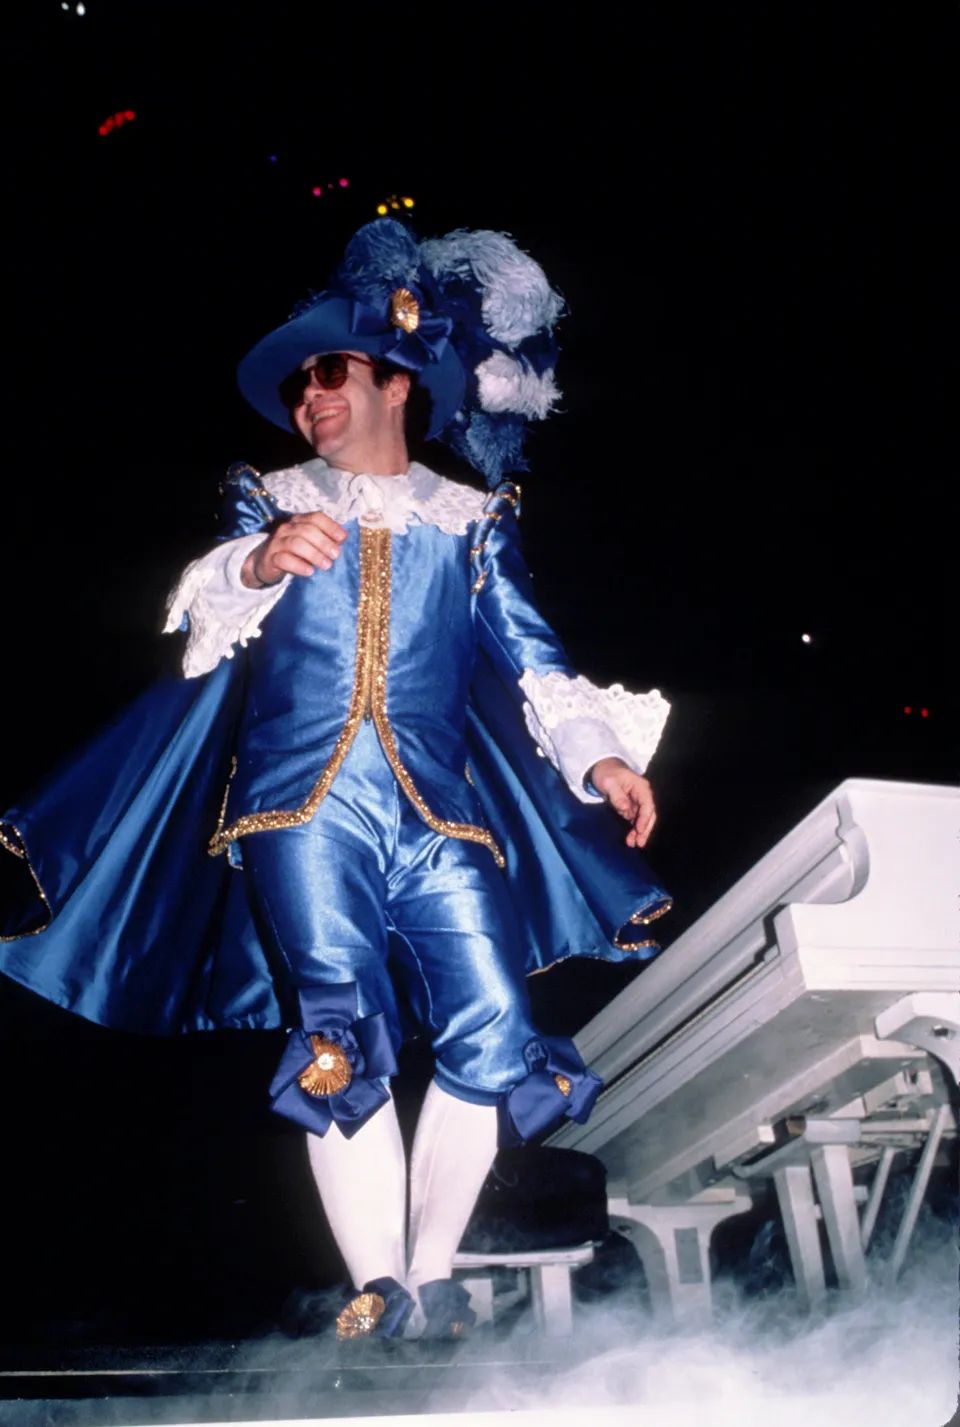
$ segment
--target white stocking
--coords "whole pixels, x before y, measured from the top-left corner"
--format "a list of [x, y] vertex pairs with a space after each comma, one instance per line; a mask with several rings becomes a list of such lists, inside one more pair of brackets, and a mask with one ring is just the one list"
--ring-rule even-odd
[[323, 1137], [307, 1134], [308, 1156], [325, 1214], [354, 1286], [359, 1289], [371, 1279], [388, 1276], [403, 1284], [405, 1276], [404, 1236], [406, 1204], [406, 1171], [405, 1156], [394, 1102], [392, 1097], [348, 1140], [334, 1122]]
[[429, 1086], [419, 1118], [411, 1158], [410, 1264], [406, 1284], [414, 1294], [422, 1283], [451, 1277], [452, 1261], [497, 1149], [497, 1107], [473, 1104], [445, 1093], [434, 1080]]

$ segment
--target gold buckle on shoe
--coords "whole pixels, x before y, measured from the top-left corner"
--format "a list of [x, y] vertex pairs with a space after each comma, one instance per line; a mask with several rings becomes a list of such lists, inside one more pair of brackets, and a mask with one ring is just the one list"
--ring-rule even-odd
[[361, 1293], [351, 1300], [341, 1311], [336, 1320], [336, 1336], [339, 1341], [352, 1340], [372, 1334], [384, 1313], [386, 1304], [384, 1298], [376, 1293]]

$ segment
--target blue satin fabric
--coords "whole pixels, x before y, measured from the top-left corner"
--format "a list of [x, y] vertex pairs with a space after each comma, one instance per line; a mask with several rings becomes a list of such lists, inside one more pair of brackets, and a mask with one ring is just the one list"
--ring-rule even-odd
[[[348, 983], [306, 987], [299, 995], [301, 1026], [289, 1032], [286, 1047], [269, 1089], [273, 1110], [321, 1137], [335, 1122], [348, 1139], [390, 1098], [386, 1083], [398, 1070], [386, 1016], [382, 1013], [365, 1017], [359, 1016], [357, 985]], [[348, 1085], [335, 1093], [321, 1096], [309, 1093], [299, 1085], [299, 1078], [316, 1057], [310, 1038], [314, 1033], [341, 1049], [351, 1070]]]
[[[54, 916], [48, 930], [25, 936], [45, 920], [24, 862], [6, 859], [23, 874], [24, 900], [3, 907], [0, 932], [19, 939], [0, 946], [0, 970], [47, 998], [94, 1021], [123, 1030], [169, 1033], [226, 1027], [267, 1028], [299, 1024], [299, 1009], [289, 977], [272, 965], [268, 940], [253, 921], [245, 877], [205, 851], [216, 821], [247, 695], [248, 663], [300, 582], [339, 599], [352, 624], [337, 648], [333, 701], [345, 715], [356, 614], [347, 597], [358, 572], [347, 556], [340, 575], [293, 583], [269, 617], [262, 638], [200, 679], [160, 681], [3, 821], [21, 837]], [[653, 946], [626, 953], [611, 944], [632, 914], [657, 911], [668, 897], [641, 853], [623, 846], [624, 824], [605, 807], [579, 803], [536, 748], [523, 720], [520, 667], [568, 669], [560, 645], [533, 608], [510, 506], [500, 501], [501, 519], [457, 538], [427, 528], [394, 538], [389, 708], [402, 756], [434, 812], [455, 820], [486, 823], [505, 853], [509, 919], [529, 972], [571, 955], [642, 961], [657, 952]], [[227, 539], [264, 528], [275, 513], [248, 471], [227, 481], [221, 537]], [[330, 745], [320, 687], [301, 689], [302, 673], [289, 706], [276, 705], [275, 734], [284, 719], [313, 734], [319, 758]], [[486, 532], [484, 588], [471, 598], [468, 544]], [[450, 842], [451, 855], [469, 857], [474, 867], [496, 871], [484, 847]], [[319, 770], [296, 764], [287, 785], [299, 795]], [[392, 784], [391, 805], [419, 823], [404, 795]], [[434, 612], [432, 625], [418, 618], [418, 593]], [[309, 611], [315, 630], [324, 628], [322, 609]], [[375, 819], [366, 830], [371, 839], [386, 835]], [[241, 840], [248, 850], [268, 835], [260, 833]], [[645, 928], [631, 927], [632, 940], [646, 940]], [[475, 789], [462, 776], [468, 756]], [[261, 696], [272, 697], [259, 666]], [[358, 756], [377, 752], [360, 743]]]
[[[22, 874], [22, 895], [3, 907], [0, 934], [20, 938], [0, 946], [0, 971], [61, 1006], [98, 1023], [130, 1031], [169, 1033], [217, 1028], [273, 1028], [284, 1023], [271, 970], [250, 917], [241, 878], [205, 854], [205, 844], [222, 798], [244, 681], [243, 661], [226, 661], [203, 680], [163, 680], [149, 689], [59, 771], [22, 807], [5, 814], [0, 826], [24, 846], [48, 905], [39, 902], [25, 862], [5, 856], [12, 869]], [[29, 934], [51, 918], [49, 929]]]
[[[360, 571], [360, 529], [352, 520], [340, 556], [330, 570], [292, 581], [249, 649], [250, 677], [238, 741], [238, 766], [229, 794], [227, 822], [252, 811], [296, 808], [306, 800], [344, 727], [354, 686]], [[475, 641], [471, 607], [468, 536], [447, 536], [434, 526], [412, 526], [405, 535], [392, 537], [387, 712], [403, 760], [430, 809], [440, 817], [460, 821], [465, 787], [464, 727]]]
[[[503, 875], [484, 846], [438, 835], [424, 824], [396, 782], [372, 723], [363, 724], [335, 781], [312, 820], [301, 827], [253, 834], [245, 840], [243, 862], [252, 900], [291, 985], [322, 1000], [322, 992], [340, 983], [356, 983], [358, 1016], [384, 1015], [396, 1046], [403, 1035], [397, 992], [404, 996], [433, 1045], [439, 1083], [454, 1096], [489, 1104], [528, 1072], [523, 1049], [536, 1034], [529, 1015], [523, 949], [516, 934], [515, 917]], [[475, 794], [466, 783], [461, 810], [475, 821], [482, 816]]]

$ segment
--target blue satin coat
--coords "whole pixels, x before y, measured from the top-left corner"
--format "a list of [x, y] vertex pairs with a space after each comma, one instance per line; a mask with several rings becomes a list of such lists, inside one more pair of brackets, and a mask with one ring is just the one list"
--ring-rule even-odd
[[[302, 822], [357, 719], [373, 718], [399, 780], [425, 820], [451, 834], [484, 842], [504, 864], [531, 973], [573, 955], [643, 961], [658, 952], [645, 926], [669, 907], [669, 899], [640, 852], [624, 847], [622, 822], [604, 806], [580, 803], [538, 751], [525, 725], [518, 677], [523, 669], [572, 673], [559, 640], [536, 610], [519, 542], [512, 490], [506, 487], [488, 501], [485, 516], [461, 537], [414, 525], [401, 537], [353, 530], [335, 567], [321, 578], [292, 581], [250, 647], [201, 678], [156, 684], [30, 800], [0, 819], [0, 844], [16, 856], [25, 894], [3, 911], [0, 969], [44, 996], [94, 1021], [126, 1030], [161, 1032], [289, 1024], [253, 924], [241, 876], [229, 869], [226, 857], [207, 855], [284, 818]], [[222, 539], [263, 529], [277, 513], [251, 474], [239, 474], [228, 484]]]

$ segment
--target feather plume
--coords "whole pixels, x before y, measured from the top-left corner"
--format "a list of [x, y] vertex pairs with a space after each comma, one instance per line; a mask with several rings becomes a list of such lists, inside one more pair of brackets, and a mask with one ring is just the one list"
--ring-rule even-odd
[[528, 418], [543, 419], [551, 412], [561, 394], [554, 380], [553, 369], [548, 369], [540, 376], [526, 364], [501, 351], [495, 351], [492, 355], [478, 365], [475, 372], [477, 379], [480, 403], [484, 410], [491, 413], [513, 412]]
[[382, 303], [396, 287], [407, 286], [416, 281], [420, 263], [417, 241], [404, 225], [393, 219], [386, 218], [374, 220], [360, 228], [351, 240], [336, 275], [335, 286], [348, 292], [359, 301], [374, 305]]
[[562, 312], [563, 300], [550, 286], [541, 267], [519, 248], [508, 235], [486, 230], [473, 231], [457, 230], [442, 238], [427, 241], [420, 245], [420, 258], [441, 284], [449, 276], [473, 280], [481, 289], [483, 322], [493, 339], [512, 348], [542, 329], [552, 327]]

